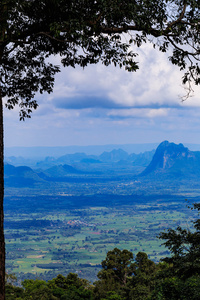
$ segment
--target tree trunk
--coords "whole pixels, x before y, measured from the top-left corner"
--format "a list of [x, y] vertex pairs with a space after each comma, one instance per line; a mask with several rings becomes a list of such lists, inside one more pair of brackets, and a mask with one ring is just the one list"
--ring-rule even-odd
[[[3, 105], [1, 89], [1, 84], [0, 87], [0, 300], [5, 300], [5, 249], [4, 228], [4, 208], [3, 204], [4, 200], [4, 139], [3, 118]], [[1, 1], [0, 4], [0, 62], [2, 59], [2, 57], [4, 49], [5, 44], [4, 43], [5, 35], [7, 24], [7, 2], [9, 1]]]
[[0, 300], [5, 300], [5, 249], [4, 228], [4, 212], [3, 208], [4, 192], [4, 140], [3, 119], [3, 105], [1, 93], [1, 88], [0, 91]]

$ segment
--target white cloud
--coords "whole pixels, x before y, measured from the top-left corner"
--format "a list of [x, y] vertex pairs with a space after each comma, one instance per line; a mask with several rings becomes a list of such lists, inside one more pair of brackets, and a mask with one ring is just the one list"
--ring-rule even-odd
[[[185, 91], [181, 85], [181, 79], [182, 75], [179, 70], [168, 62], [166, 55], [155, 50], [149, 45], [144, 45], [139, 51], [139, 55], [136, 59], [140, 62], [140, 69], [135, 73], [129, 73], [118, 68], [104, 66], [100, 64], [89, 66], [83, 70], [79, 66], [75, 69], [69, 68], [63, 69], [56, 77], [55, 89], [53, 94], [37, 95], [39, 107], [33, 114], [32, 119], [25, 122], [19, 123], [17, 109], [10, 111], [5, 110], [5, 139], [6, 145], [48, 145], [93, 144], [147, 142], [159, 142], [166, 139], [182, 142], [187, 141], [200, 141], [200, 110], [199, 87], [195, 89], [195, 96], [182, 103], [178, 95], [184, 95]], [[54, 62], [58, 63], [59, 58], [54, 58]]]
[[[110, 67], [106, 67], [100, 64], [86, 67], [84, 70], [79, 67], [75, 69], [69, 68], [62, 68], [62, 72], [57, 75], [54, 93], [45, 99], [52, 101], [54, 106], [59, 106], [62, 101], [62, 108], [69, 108], [100, 107], [117, 106], [122, 108], [131, 107], [159, 107], [163, 106], [168, 107], [174, 106], [181, 107], [182, 103], [178, 95], [184, 95], [185, 92], [181, 84], [181, 79], [182, 75], [178, 68], [171, 65], [168, 61], [166, 54], [153, 49], [151, 45], [146, 44], [138, 50], [139, 54], [138, 58], [140, 69], [135, 73], [129, 73], [118, 68]], [[200, 102], [195, 96], [191, 101], [187, 101], [187, 106], [199, 106]], [[199, 89], [199, 87], [195, 93], [196, 96]]]

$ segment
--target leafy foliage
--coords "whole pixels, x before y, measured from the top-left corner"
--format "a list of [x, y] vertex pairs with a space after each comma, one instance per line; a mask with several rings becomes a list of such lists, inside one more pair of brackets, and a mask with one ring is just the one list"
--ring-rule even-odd
[[[199, 244], [200, 238], [200, 219], [196, 219], [196, 220], [192, 222], [194, 227], [193, 231], [189, 229], [184, 229], [179, 226], [176, 230], [168, 229], [167, 232], [162, 232], [159, 236], [160, 240], [161, 239], [167, 240], [164, 243], [165, 246], [168, 247], [172, 254], [171, 258], [165, 258], [164, 260], [173, 265], [172, 269], [174, 274], [179, 276], [183, 278], [188, 278], [195, 274], [200, 275], [200, 242]], [[199, 210], [200, 210], [200, 204], [194, 204], [193, 208]]]
[[[160, 51], [165, 52], [172, 48], [169, 60], [185, 72], [182, 83], [188, 83], [190, 92], [192, 82], [200, 84], [200, 70], [198, 63], [200, 56], [199, 40], [200, 36], [199, 26], [200, 22], [200, 6], [199, 1], [158, 0], [154, 1], [141, 0], [137, 1], [111, 0], [113, 1], [101, 0], [97, 1], [89, 0], [68, 1], [64, 0], [44, 0], [39, 2], [35, 0], [30, 1], [22, 0], [6, 0], [1, 2], [0, 7], [1, 24], [0, 29], [0, 67], [1, 95], [6, 98], [6, 106], [11, 110], [17, 103], [20, 108], [20, 120], [30, 116], [32, 109], [36, 109], [38, 105], [34, 97], [37, 92], [52, 92], [55, 74], [60, 71], [59, 66], [53, 65], [46, 59], [52, 55], [59, 54], [63, 65], [74, 67], [79, 64], [83, 68], [90, 64], [95, 64], [100, 61], [107, 66], [111, 64], [118, 65], [130, 71], [135, 71], [139, 68], [136, 58], [137, 53], [132, 51], [131, 45], [138, 48], [144, 43], [149, 42]], [[126, 33], [124, 38], [121, 33]]]
[[[171, 252], [171, 257], [167, 257], [162, 260], [167, 263], [167, 267], [160, 271], [157, 282], [157, 287], [161, 294], [163, 295], [164, 299], [199, 299], [200, 283], [200, 248], [199, 244], [200, 238], [200, 219], [198, 218], [192, 222], [193, 226], [193, 230], [188, 229], [184, 229], [179, 226], [176, 230], [172, 229], [169, 229], [165, 232], [160, 233], [159, 238], [165, 240], [164, 244]], [[195, 209], [200, 210], [200, 203], [195, 203], [191, 209]]]
[[17, 300], [23, 299], [30, 300], [28, 299], [41, 300], [59, 300], [57, 299], [63, 300], [67, 299], [68, 300], [80, 300], [84, 299], [91, 300], [92, 296], [91, 288], [89, 284], [86, 280], [81, 279], [75, 274], [69, 273], [67, 277], [60, 275], [53, 279], [47, 282], [38, 279], [36, 280], [24, 280], [22, 283], [23, 288], [16, 287], [10, 284], [6, 284], [6, 299], [10, 300], [15, 299], [19, 299]]
[[154, 279], [156, 271], [156, 266], [154, 262], [148, 259], [147, 253], [139, 252], [136, 256], [134, 261], [133, 259], [133, 255], [130, 251], [126, 250], [121, 250], [116, 248], [107, 253], [107, 257], [102, 263], [102, 270], [98, 274], [99, 281], [95, 282], [94, 295], [95, 293], [95, 299], [133, 299], [137, 300], [142, 299], [147, 299], [148, 296], [150, 296], [154, 286]]

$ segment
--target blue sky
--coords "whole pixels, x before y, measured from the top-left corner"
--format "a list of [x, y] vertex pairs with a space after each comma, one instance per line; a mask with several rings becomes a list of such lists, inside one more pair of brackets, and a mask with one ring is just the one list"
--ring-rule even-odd
[[[54, 94], [35, 95], [40, 107], [32, 113], [32, 118], [23, 122], [19, 122], [17, 106], [13, 111], [4, 110], [5, 128], [5, 146], [53, 146], [86, 145], [120, 144], [149, 143], [159, 143], [165, 139], [176, 143], [193, 143], [200, 144], [200, 87], [195, 87], [193, 96], [186, 101], [182, 102], [180, 96], [184, 95], [185, 91], [181, 83], [182, 74], [177, 67], [173, 66], [169, 63], [166, 55], [153, 49], [151, 45], [146, 44], [137, 51], [139, 55], [135, 58], [139, 63], [140, 69], [135, 73], [129, 73], [121, 69], [112, 67], [106, 67], [101, 64], [89, 66], [83, 70], [78, 67], [74, 69], [70, 68], [63, 68], [56, 78]], [[59, 65], [59, 57], [51, 58], [55, 63]]]

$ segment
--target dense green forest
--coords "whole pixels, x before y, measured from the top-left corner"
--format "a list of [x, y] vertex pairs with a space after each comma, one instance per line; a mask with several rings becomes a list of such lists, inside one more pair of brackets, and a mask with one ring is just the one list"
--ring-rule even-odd
[[[37, 279], [27, 279], [23, 281], [21, 287], [15, 286], [15, 276], [11, 275], [7, 275], [6, 282], [6, 299], [11, 300], [29, 299], [76, 300], [80, 299], [101, 300], [137, 300], [144, 299], [155, 300], [164, 299], [175, 300], [182, 299], [186, 300], [191, 299], [200, 299], [200, 246], [199, 242], [200, 228], [200, 219], [198, 218], [192, 221], [193, 228], [189, 229], [185, 229], [179, 226], [175, 229], [170, 228], [166, 231], [160, 233], [159, 238], [172, 254], [168, 257], [163, 258], [160, 262], [156, 263], [150, 259], [145, 252], [139, 252], [134, 256], [132, 252], [128, 250], [121, 250], [117, 248], [108, 251], [106, 258], [101, 262], [101, 269], [97, 275], [98, 279], [92, 284], [87, 280], [79, 277], [74, 273], [70, 273], [66, 276], [60, 275], [48, 281]], [[200, 211], [200, 204], [196, 203], [190, 209]]]

